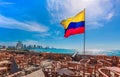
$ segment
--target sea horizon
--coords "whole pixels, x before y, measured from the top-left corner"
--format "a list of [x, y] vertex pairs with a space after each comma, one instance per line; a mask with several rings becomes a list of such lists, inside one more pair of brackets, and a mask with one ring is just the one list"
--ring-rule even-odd
[[[83, 50], [67, 49], [61, 48], [47, 48], [49, 49], [41, 48], [38, 48], [34, 49], [29, 49], [27, 50], [38, 52], [43, 52], [52, 53], [65, 54], [75, 54], [73, 53], [78, 52], [79, 55], [83, 55]], [[118, 49], [114, 50], [98, 50], [100, 51], [96, 50], [86, 50], [86, 55], [101, 55], [114, 56], [120, 56], [120, 50], [116, 50]]]

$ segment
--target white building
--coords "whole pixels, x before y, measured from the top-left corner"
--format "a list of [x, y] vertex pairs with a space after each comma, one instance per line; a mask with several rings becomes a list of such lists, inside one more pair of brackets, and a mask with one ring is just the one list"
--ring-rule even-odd
[[23, 49], [23, 45], [21, 41], [17, 41], [19, 42], [16, 44], [16, 49], [19, 50]]

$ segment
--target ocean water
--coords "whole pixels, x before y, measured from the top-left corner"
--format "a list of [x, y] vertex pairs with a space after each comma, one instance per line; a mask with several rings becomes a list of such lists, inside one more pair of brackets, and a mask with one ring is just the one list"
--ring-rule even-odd
[[[54, 53], [67, 54], [74, 54], [76, 51], [77, 50], [69, 49], [54, 49], [50, 48], [52, 49], [30, 49], [30, 50], [38, 52], [47, 52]], [[104, 50], [100, 51], [87, 51], [86, 54], [91, 55], [101, 55], [102, 53], [102, 55], [115, 56], [120, 56], [120, 50]], [[78, 54], [83, 54], [83, 51], [77, 51], [78, 52], [80, 53]]]
[[103, 54], [110, 56], [120, 56], [120, 50], [112, 50], [108, 51], [104, 51], [98, 53]]
[[89, 54], [97, 55], [101, 55], [114, 56], [120, 56], [120, 50], [102, 50], [100, 51], [89, 51], [88, 50]]
[[74, 54], [75, 50], [69, 49], [56, 49], [54, 48], [46, 49], [40, 48], [42, 49], [29, 49], [37, 52], [48, 52], [53, 53], [66, 54]]

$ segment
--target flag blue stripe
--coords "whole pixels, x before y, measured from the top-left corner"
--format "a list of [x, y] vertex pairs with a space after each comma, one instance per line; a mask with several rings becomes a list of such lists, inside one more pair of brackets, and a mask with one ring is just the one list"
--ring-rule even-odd
[[85, 25], [85, 21], [81, 21], [83, 22], [71, 22], [68, 27], [67, 29], [75, 28], [84, 27]]

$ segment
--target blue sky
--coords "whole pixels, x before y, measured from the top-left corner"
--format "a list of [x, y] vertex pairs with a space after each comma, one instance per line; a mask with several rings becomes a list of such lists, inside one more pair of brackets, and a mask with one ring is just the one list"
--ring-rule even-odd
[[86, 49], [119, 49], [120, 45], [120, 1], [118, 0], [41, 0], [0, 0], [0, 44], [3, 45], [15, 45], [16, 42], [20, 40], [25, 44], [38, 44], [46, 46], [51, 46], [59, 48], [83, 49], [83, 34], [79, 35], [70, 36], [69, 38], [64, 38], [64, 29], [62, 25], [60, 25], [60, 21], [62, 20], [73, 16], [79, 12], [83, 9], [86, 8]]

